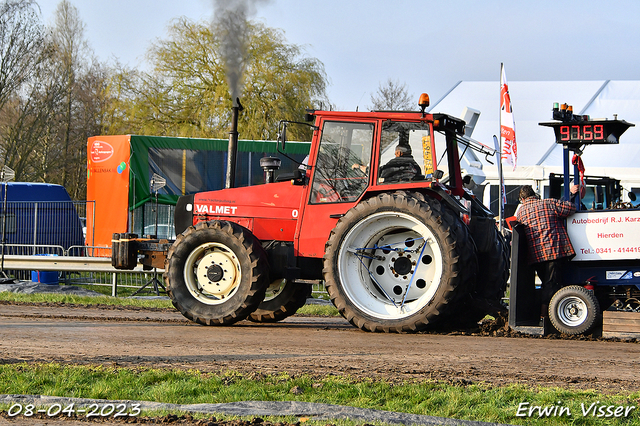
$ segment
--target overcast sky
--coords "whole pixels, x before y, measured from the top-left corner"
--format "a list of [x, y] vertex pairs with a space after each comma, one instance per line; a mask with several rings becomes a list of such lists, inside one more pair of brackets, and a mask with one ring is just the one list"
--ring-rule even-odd
[[[258, 0], [254, 18], [271, 27], [282, 29], [288, 42], [304, 46], [307, 54], [321, 60], [330, 79], [328, 96], [338, 109], [366, 109], [381, 82], [391, 78], [405, 84], [416, 100], [421, 92], [428, 92], [434, 103], [460, 80], [485, 81], [499, 79], [500, 63], [504, 62], [508, 81], [540, 80], [640, 80], [640, 0], [586, 1], [457, 0], [439, 1], [415, 0]], [[144, 67], [144, 55], [152, 40], [165, 37], [167, 27], [174, 18], [184, 16], [197, 21], [211, 21], [213, 14], [213, 0], [69, 0], [77, 8], [86, 26], [86, 37], [97, 56], [104, 61], [114, 58], [129, 66]], [[59, 0], [38, 0], [45, 23], [50, 24]]]

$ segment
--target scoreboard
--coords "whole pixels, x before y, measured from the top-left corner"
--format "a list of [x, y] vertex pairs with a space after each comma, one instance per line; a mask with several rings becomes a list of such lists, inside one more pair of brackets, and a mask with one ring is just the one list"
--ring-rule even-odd
[[566, 145], [570, 147], [578, 148], [582, 145], [595, 144], [618, 144], [620, 136], [630, 127], [635, 125], [622, 120], [615, 119], [611, 120], [604, 119], [592, 120], [587, 116], [573, 115], [570, 111], [566, 112], [558, 109], [557, 104], [555, 104], [553, 117], [560, 121], [538, 123], [542, 126], [552, 127], [555, 133], [556, 143]]

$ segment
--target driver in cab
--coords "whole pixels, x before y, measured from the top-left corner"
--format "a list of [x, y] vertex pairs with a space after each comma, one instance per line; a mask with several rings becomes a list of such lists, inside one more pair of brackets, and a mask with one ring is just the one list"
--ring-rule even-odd
[[411, 147], [407, 144], [398, 144], [395, 149], [395, 158], [391, 159], [388, 163], [380, 167], [379, 178], [379, 182], [390, 183], [416, 180], [422, 177], [421, 169], [412, 156]]

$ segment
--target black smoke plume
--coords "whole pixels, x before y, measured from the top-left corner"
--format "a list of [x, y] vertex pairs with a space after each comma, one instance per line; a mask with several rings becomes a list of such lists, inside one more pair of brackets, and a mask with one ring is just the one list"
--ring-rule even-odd
[[214, 0], [214, 25], [220, 30], [221, 36], [221, 52], [224, 64], [232, 101], [235, 103], [236, 98], [240, 98], [242, 85], [242, 78], [245, 68], [247, 48], [249, 36], [247, 24], [249, 18], [255, 14], [257, 5], [261, 3], [267, 3], [269, 0]]

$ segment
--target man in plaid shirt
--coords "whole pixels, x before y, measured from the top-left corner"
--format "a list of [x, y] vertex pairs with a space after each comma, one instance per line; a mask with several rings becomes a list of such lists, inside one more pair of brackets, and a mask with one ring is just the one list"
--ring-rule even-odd
[[[525, 185], [520, 190], [520, 197], [521, 205], [516, 215], [517, 220], [524, 225], [528, 248], [528, 259], [536, 271], [542, 283], [542, 293], [543, 313], [546, 317], [546, 308], [553, 294], [561, 288], [562, 272], [562, 264], [576, 255], [569, 239], [564, 219], [576, 211], [573, 201], [562, 201], [554, 199], [541, 199], [534, 191], [530, 185]], [[578, 185], [573, 185], [570, 190], [573, 198], [579, 189]]]

